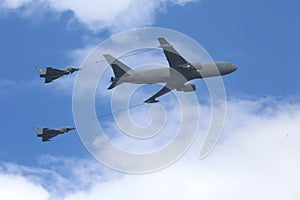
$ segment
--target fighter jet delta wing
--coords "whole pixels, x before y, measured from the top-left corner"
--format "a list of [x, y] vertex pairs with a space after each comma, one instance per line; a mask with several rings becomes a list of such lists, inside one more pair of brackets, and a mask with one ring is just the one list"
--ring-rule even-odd
[[60, 133], [55, 130], [50, 129], [46, 128], [43, 128], [43, 132], [42, 139], [43, 142], [50, 141], [50, 139], [58, 135], [60, 135], [58, 134]]
[[56, 79], [60, 78], [62, 76], [46, 76], [45, 79], [45, 83], [49, 83]]
[[164, 53], [171, 68], [177, 69], [188, 65], [191, 64], [185, 60], [169, 43], [165, 38], [158, 38], [159, 44], [160, 42], [160, 47], [162, 47]]
[[61, 77], [66, 73], [63, 70], [57, 69], [51, 67], [47, 67], [46, 70], [45, 83], [47, 83], [52, 82], [52, 81]]
[[42, 140], [43, 142], [50, 141], [50, 139], [58, 135], [60, 133], [58, 132], [57, 132], [54, 130], [46, 128], [43, 128], [42, 130], [38, 128], [34, 127], [33, 128], [36, 133], [37, 133], [37, 137], [42, 137]]

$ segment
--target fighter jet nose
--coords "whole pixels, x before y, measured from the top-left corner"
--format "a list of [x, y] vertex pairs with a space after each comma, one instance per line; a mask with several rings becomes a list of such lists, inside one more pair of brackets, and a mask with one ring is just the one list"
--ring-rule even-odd
[[72, 68], [72, 70], [73, 72], [81, 70], [83, 68]]
[[82, 69], [83, 68], [71, 68], [70, 72], [73, 73]]
[[236, 66], [232, 64], [232, 72], [236, 71], [238, 69], [237, 66]]
[[75, 130], [77, 128], [69, 127], [65, 127], [64, 130], [67, 131]]

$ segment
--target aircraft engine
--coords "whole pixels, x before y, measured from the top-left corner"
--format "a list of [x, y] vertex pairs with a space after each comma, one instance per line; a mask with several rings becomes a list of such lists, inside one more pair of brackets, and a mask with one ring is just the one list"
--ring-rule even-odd
[[177, 88], [177, 91], [191, 92], [196, 90], [196, 88], [195, 84], [186, 84], [181, 88]]

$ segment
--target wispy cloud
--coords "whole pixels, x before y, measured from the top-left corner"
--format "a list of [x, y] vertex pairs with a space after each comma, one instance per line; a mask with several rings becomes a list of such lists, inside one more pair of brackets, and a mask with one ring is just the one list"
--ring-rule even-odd
[[[0, 188], [5, 188], [8, 192], [0, 193], [0, 199], [8, 199], [18, 191], [19, 194], [26, 189], [40, 196], [41, 200], [51, 196], [57, 199], [83, 199], [92, 200], [101, 198], [106, 199], [134, 198], [153, 199], [223, 199], [227, 200], [238, 199], [242, 196], [246, 199], [280, 199], [295, 200], [299, 198], [300, 169], [300, 145], [299, 125], [300, 117], [300, 104], [269, 98], [264, 99], [231, 99], [228, 103], [228, 115], [222, 139], [209, 157], [201, 161], [197, 159], [200, 141], [193, 146], [188, 153], [172, 166], [156, 173], [143, 175], [128, 175], [120, 174], [102, 167], [93, 161], [82, 160], [74, 158], [55, 158], [47, 157], [40, 162], [42, 167], [36, 168], [24, 167], [14, 164], [0, 164]], [[53, 179], [47, 179], [49, 172]], [[38, 174], [40, 178], [33, 178]], [[15, 182], [17, 184], [6, 184]]]
[[141, 27], [154, 24], [154, 22], [156, 13], [165, 11], [165, 7], [169, 4], [179, 5], [182, 6], [189, 2], [194, 2], [198, 0], [112, 0], [108, 1], [102, 0], [94, 0], [87, 2], [83, 0], [72, 1], [66, 0], [58, 1], [60, 0], [2, 0], [0, 3], [0, 7], [5, 10], [20, 12], [21, 15], [26, 16], [33, 16], [37, 13], [40, 13], [40, 9], [58, 14], [70, 11], [73, 13], [73, 17], [79, 22], [84, 24], [91, 30], [97, 32], [106, 29], [108, 29], [113, 32], [120, 31], [131, 28]]

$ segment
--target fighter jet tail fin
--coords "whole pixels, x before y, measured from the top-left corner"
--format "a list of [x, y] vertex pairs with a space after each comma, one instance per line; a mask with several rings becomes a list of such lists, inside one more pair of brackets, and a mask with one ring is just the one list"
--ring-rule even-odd
[[36, 69], [40, 74], [41, 75], [46, 73], [46, 71], [41, 68], [37, 66], [35, 67]]
[[41, 129], [34, 127], [33, 128], [35, 132], [36, 132], [38, 137], [43, 135], [43, 133]]
[[132, 69], [130, 68], [126, 65], [120, 61], [109, 54], [104, 54], [106, 55], [103, 55], [105, 59], [110, 65], [112, 68], [115, 75], [115, 79], [116, 77], [117, 79], [123, 76], [128, 74], [128, 70], [129, 71]]

